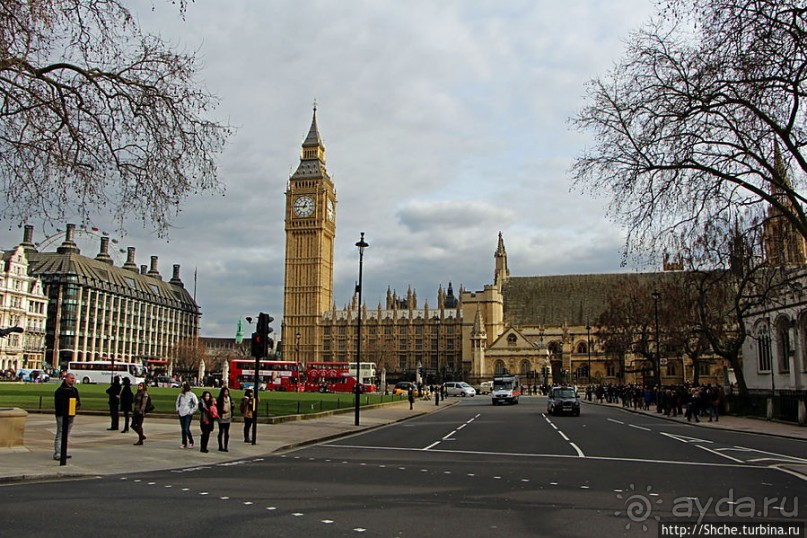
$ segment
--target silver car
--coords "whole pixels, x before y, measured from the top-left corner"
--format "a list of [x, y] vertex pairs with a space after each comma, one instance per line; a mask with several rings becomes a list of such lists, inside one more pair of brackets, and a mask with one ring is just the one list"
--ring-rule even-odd
[[476, 395], [476, 390], [468, 384], [464, 382], [445, 382], [446, 394], [448, 396], [458, 396], [465, 397], [469, 396], [472, 397]]

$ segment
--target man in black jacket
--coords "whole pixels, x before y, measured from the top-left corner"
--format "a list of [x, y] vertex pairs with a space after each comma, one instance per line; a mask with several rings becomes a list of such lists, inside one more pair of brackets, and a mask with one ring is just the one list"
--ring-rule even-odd
[[[62, 384], [54, 393], [54, 404], [57, 427], [54, 443], [54, 460], [61, 460], [61, 449], [62, 433], [65, 421], [65, 417], [67, 417], [67, 433], [68, 439], [72, 428], [74, 416], [69, 415], [70, 398], [76, 398], [76, 412], [80, 407], [80, 401], [78, 389], [74, 386], [76, 378], [74, 374], [68, 373], [65, 377]], [[72, 456], [68, 455], [65, 457], [69, 458]]]

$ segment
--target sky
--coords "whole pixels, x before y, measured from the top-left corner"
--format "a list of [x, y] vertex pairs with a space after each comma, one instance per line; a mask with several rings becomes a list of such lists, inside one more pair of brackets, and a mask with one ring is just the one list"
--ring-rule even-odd
[[[138, 266], [157, 254], [163, 279], [170, 279], [173, 264], [181, 264], [181, 277], [202, 308], [201, 337], [234, 337], [238, 320], [264, 311], [275, 317], [274, 330], [279, 331], [283, 305], [285, 188], [299, 162], [301, 146], [311, 123], [314, 100], [328, 168], [337, 190], [334, 301], [339, 309], [350, 303], [359, 271], [356, 244], [362, 231], [369, 246], [364, 255], [363, 298], [371, 309], [384, 301], [388, 287], [404, 295], [410, 287], [417, 292], [419, 305], [436, 306], [438, 286], [479, 290], [492, 283], [498, 232], [503, 233], [511, 276], [602, 273], [632, 270], [621, 266], [624, 230], [607, 217], [608, 202], [572, 188], [570, 166], [593, 139], [571, 127], [569, 120], [585, 105], [585, 82], [606, 73], [624, 53], [625, 39], [655, 12], [652, 0], [225, 0], [195, 0], [182, 19], [175, 5], [159, 0], [127, 1], [145, 31], [155, 33], [180, 50], [195, 51], [201, 60], [200, 83], [220, 99], [212, 117], [237, 128], [218, 164], [225, 195], [199, 195], [186, 200], [166, 240], [134, 219], [121, 234], [99, 217], [96, 227], [109, 232], [119, 247], [136, 246]], [[16, 223], [3, 222], [0, 245], [7, 249], [21, 242], [22, 234]], [[99, 249], [97, 238], [82, 233], [82, 254], [94, 257]], [[56, 233], [56, 226], [32, 222], [39, 243]]]

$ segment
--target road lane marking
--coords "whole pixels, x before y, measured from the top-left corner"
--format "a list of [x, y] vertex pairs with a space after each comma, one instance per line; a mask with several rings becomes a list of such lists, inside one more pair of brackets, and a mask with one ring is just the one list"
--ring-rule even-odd
[[457, 430], [453, 430], [453, 431], [443, 437], [442, 440], [446, 440], [452, 436], [457, 433]]
[[[647, 463], [653, 464], [729, 468], [752, 469], [760, 469], [760, 467], [743, 464], [700, 462], [665, 460], [637, 458], [626, 458], [588, 455], [583, 457], [588, 460], [611, 462]], [[447, 449], [436, 449], [429, 452], [443, 454], [497, 456], [506, 456], [522, 458], [569, 459], [580, 459], [580, 453], [573, 455], [564, 454], [500, 452], [451, 450]], [[355, 445], [328, 444], [322, 446], [326, 448], [341, 449], [355, 449], [389, 451], [420, 452], [424, 449], [408, 447], [386, 447]]]
[[651, 429], [636, 425], [632, 424], [629, 424], [628, 426], [633, 428], [645, 431], [652, 431]]
[[712, 441], [678, 434], [673, 434], [665, 432], [659, 432], [660, 434], [684, 443], [705, 443], [712, 444]]
[[739, 463], [745, 463], [744, 461], [722, 453], [711, 449], [701, 445], [692, 445], [698, 448], [702, 449], [706, 451]]
[[562, 431], [558, 430], [558, 432], [563, 439], [568, 442], [570, 440]]
[[570, 441], [570, 445], [575, 449], [578, 454], [579, 457], [581, 458], [585, 458], [585, 456], [581, 449], [574, 443]]
[[426, 451], [430, 450], [432, 448], [437, 445], [441, 443], [443, 441], [436, 441], [430, 445], [420, 450]]
[[625, 423], [621, 421], [615, 419], [609, 418], [607, 418], [607, 420], [618, 424], [624, 425]]

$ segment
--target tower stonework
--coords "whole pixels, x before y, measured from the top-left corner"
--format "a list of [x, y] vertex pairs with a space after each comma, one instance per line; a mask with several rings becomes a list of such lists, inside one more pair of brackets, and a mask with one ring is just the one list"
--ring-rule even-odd
[[311, 126], [302, 146], [300, 164], [289, 179], [286, 194], [285, 230], [286, 234], [284, 303], [282, 333], [284, 359], [304, 362], [321, 360], [323, 336], [320, 321], [324, 313], [333, 306], [333, 280], [334, 246], [336, 223], [336, 197], [334, 185], [327, 171], [325, 163], [325, 149], [318, 130], [315, 105]]

